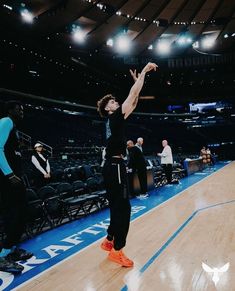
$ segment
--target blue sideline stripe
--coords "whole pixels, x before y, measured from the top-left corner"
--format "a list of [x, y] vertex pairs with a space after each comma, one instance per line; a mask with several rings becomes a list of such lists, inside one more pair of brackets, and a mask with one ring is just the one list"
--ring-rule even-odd
[[[205, 210], [219, 206], [228, 204], [233, 203], [235, 202], [235, 199], [228, 201], [219, 203], [202, 208], [197, 210], [181, 225], [178, 229], [167, 241], [154, 255], [150, 258], [144, 266], [140, 269], [140, 273], [144, 273], [149, 267], [160, 255], [168, 246], [176, 237], [196, 215], [197, 214]], [[129, 288], [125, 285], [121, 290], [122, 291], [127, 291], [128, 289]]]
[[[59, 244], [68, 245], [68, 243], [64, 243], [63, 239], [71, 235], [81, 232], [85, 229], [91, 227], [95, 230], [95, 224], [105, 221], [106, 223], [109, 216], [109, 209], [103, 209], [105, 210], [90, 214], [90, 215], [57, 227], [40, 234], [33, 238], [23, 242], [21, 246], [26, 249], [34, 253], [37, 259], [46, 259], [49, 255], [42, 250], [50, 245]], [[230, 162], [218, 162], [212, 170], [205, 170], [204, 175], [194, 175], [197, 173], [181, 179], [180, 184], [169, 187], [162, 187], [151, 191], [151, 196], [145, 200], [136, 199], [136, 198], [131, 199], [132, 209], [138, 210], [132, 213], [131, 220], [132, 221], [159, 205], [175, 196], [180, 194], [189, 187], [211, 175], [216, 171], [226, 166]], [[33, 268], [23, 273], [19, 276], [15, 276], [13, 280], [4, 290], [9, 291], [45, 271], [60, 262], [83, 249], [106, 235], [106, 229], [98, 229], [101, 231], [96, 235], [87, 234], [82, 235], [83, 242], [65, 251], [61, 251], [61, 253], [56, 256], [51, 258], [40, 264], [33, 264]], [[2, 286], [2, 281], [0, 275], [0, 291]]]

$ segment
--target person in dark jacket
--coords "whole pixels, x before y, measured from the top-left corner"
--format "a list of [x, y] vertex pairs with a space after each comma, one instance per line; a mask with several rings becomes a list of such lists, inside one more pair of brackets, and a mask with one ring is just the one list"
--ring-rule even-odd
[[43, 145], [40, 143], [36, 143], [34, 146], [35, 151], [32, 156], [31, 161], [33, 165], [34, 171], [34, 185], [38, 188], [40, 188], [46, 185], [49, 181], [51, 177], [51, 173], [49, 161], [47, 155], [46, 156], [43, 152]]
[[[135, 146], [132, 140], [127, 141], [127, 148], [129, 153], [129, 157], [128, 168], [130, 168], [135, 172], [137, 173], [140, 185], [141, 194], [137, 197], [141, 198], [145, 198], [148, 196], [147, 189], [147, 175], [146, 164], [144, 156], [142, 150], [142, 146], [141, 148], [136, 144]], [[144, 139], [140, 138], [138, 138], [139, 141]]]

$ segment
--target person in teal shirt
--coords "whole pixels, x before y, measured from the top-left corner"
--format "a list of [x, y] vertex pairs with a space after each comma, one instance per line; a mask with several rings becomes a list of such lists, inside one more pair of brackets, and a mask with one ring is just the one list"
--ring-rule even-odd
[[3, 220], [4, 230], [6, 235], [4, 240], [0, 242], [0, 271], [4, 271], [14, 273], [19, 273], [24, 269], [21, 265], [12, 262], [26, 260], [33, 256], [33, 254], [17, 247], [25, 228], [27, 208], [26, 199], [26, 190], [21, 178], [22, 175], [21, 170], [21, 156], [19, 148], [19, 141], [18, 132], [16, 126], [19, 121], [23, 119], [23, 106], [17, 101], [8, 101], [5, 107], [6, 117], [0, 118], [0, 197], [1, 213]]

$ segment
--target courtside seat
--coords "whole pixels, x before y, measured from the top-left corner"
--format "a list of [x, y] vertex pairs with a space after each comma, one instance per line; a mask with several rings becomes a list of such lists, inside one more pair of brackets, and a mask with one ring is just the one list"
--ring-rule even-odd
[[30, 188], [28, 188], [27, 190], [26, 188], [27, 204], [27, 217], [26, 234], [30, 237], [43, 230], [43, 227], [47, 225], [51, 226], [51, 223], [47, 216], [42, 199], [39, 198], [34, 190]]
[[92, 177], [88, 178], [86, 182], [88, 191], [89, 191], [91, 195], [95, 195], [98, 196], [99, 206], [101, 208], [107, 206], [108, 202], [106, 198], [106, 190], [102, 189], [101, 190], [101, 186], [103, 182], [103, 181], [102, 177], [98, 175], [97, 177]]
[[64, 217], [63, 206], [56, 191], [53, 187], [49, 186], [45, 186], [41, 188], [40, 188], [37, 193], [41, 200], [42, 199], [43, 200], [45, 207], [45, 208], [50, 219], [52, 224], [55, 225], [61, 223]]

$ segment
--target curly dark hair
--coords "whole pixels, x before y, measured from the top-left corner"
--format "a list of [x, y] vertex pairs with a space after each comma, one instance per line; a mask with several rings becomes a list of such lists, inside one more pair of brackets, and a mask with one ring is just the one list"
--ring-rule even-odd
[[105, 117], [108, 116], [108, 112], [105, 109], [105, 108], [107, 104], [110, 100], [115, 100], [115, 97], [111, 94], [107, 94], [109, 95], [106, 95], [100, 99], [97, 103], [97, 110], [99, 113], [101, 117]]

